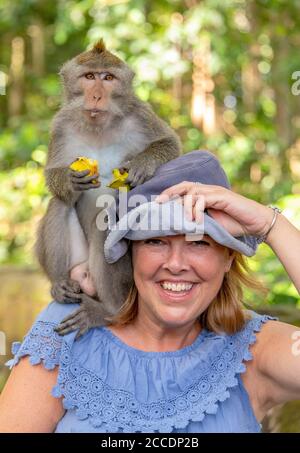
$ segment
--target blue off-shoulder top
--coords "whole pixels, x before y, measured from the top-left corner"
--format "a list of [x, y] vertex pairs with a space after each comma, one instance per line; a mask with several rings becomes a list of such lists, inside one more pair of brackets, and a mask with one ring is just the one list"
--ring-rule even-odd
[[57, 382], [52, 391], [53, 397], [62, 398], [63, 406], [67, 410], [56, 426], [55, 433], [80, 432], [100, 433], [107, 432], [111, 433], [156, 432], [170, 433], [245, 432], [261, 432], [261, 426], [254, 415], [247, 392], [240, 376], [246, 369], [245, 362], [253, 359], [249, 348], [254, 343], [263, 323], [275, 318], [268, 315], [260, 315], [250, 309], [251, 319], [247, 320], [242, 330], [232, 335], [216, 333], [203, 329], [192, 344], [179, 350], [167, 352], [146, 352], [127, 345], [107, 327], [92, 328], [79, 339], [75, 340], [76, 331], [61, 337], [53, 330], [66, 316], [78, 308], [78, 304], [61, 304], [52, 301], [40, 314], [22, 342], [14, 342], [12, 348], [14, 358], [5, 364], [11, 368], [18, 363], [21, 357], [28, 355], [32, 366], [41, 363], [48, 369], [59, 367]]

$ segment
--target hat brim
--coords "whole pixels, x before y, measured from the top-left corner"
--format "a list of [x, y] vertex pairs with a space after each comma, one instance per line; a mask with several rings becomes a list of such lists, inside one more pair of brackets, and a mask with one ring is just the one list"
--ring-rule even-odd
[[255, 237], [245, 235], [237, 237], [232, 236], [225, 228], [205, 212], [203, 214], [203, 221], [201, 224], [186, 218], [183, 205], [171, 200], [164, 203], [158, 203], [154, 201], [142, 204], [133, 209], [126, 214], [115, 224], [113, 218], [114, 212], [107, 208], [107, 213], [110, 230], [104, 244], [104, 253], [106, 261], [111, 264], [119, 260], [128, 251], [129, 240], [143, 240], [156, 237], [184, 234], [190, 236], [194, 235], [198, 236], [204, 234], [208, 235], [219, 244], [237, 251], [246, 256], [253, 256], [257, 248], [257, 242]]

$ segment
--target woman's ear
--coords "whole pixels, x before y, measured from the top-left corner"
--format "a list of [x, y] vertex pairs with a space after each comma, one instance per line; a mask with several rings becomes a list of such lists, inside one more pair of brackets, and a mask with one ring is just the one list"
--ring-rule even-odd
[[225, 273], [229, 272], [231, 268], [233, 260], [234, 260], [235, 256], [235, 251], [231, 249], [226, 249], [228, 250], [227, 255], [225, 266]]

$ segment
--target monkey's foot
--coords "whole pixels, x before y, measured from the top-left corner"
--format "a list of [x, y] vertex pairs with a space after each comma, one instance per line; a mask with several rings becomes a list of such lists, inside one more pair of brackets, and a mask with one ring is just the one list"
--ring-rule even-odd
[[57, 302], [64, 303], [77, 303], [81, 301], [81, 289], [79, 284], [77, 281], [70, 279], [63, 279], [54, 283], [51, 289], [51, 295]]
[[88, 331], [90, 328], [103, 326], [105, 323], [104, 319], [108, 314], [104, 309], [102, 303], [90, 297], [85, 294], [81, 294], [80, 308], [70, 315], [62, 320], [60, 324], [54, 329], [59, 335], [65, 335], [75, 330], [79, 329], [75, 339], [77, 339]]

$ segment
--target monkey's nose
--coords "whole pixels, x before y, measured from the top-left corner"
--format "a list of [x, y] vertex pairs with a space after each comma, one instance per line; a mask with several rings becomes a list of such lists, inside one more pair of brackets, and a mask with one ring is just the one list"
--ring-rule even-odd
[[93, 95], [93, 99], [97, 100], [98, 102], [101, 98], [101, 96], [99, 96]]

